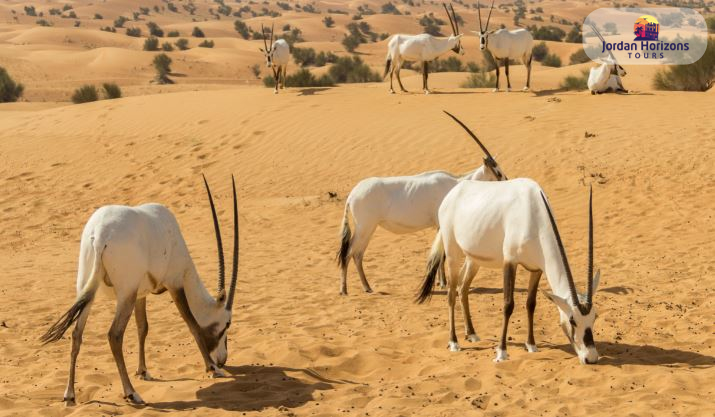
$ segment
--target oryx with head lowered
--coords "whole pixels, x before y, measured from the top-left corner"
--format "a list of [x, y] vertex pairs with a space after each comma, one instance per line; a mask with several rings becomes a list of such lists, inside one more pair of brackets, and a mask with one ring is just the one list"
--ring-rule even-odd
[[75, 402], [75, 365], [82, 341], [82, 335], [97, 291], [101, 286], [114, 294], [117, 302], [115, 316], [108, 333], [109, 343], [118, 369], [124, 392], [124, 398], [133, 403], [140, 404], [144, 401], [135, 390], [128, 376], [122, 350], [124, 332], [133, 310], [137, 322], [139, 341], [139, 360], [137, 375], [143, 379], [150, 379], [145, 362], [145, 341], [148, 331], [146, 308], [146, 297], [150, 294], [158, 294], [168, 291], [197, 343], [207, 371], [214, 376], [224, 376], [222, 369], [227, 359], [227, 334], [232, 321], [232, 309], [238, 269], [238, 249], [239, 235], [236, 190], [233, 178], [233, 218], [234, 224], [233, 267], [228, 292], [225, 288], [225, 273], [222, 241], [214, 204], [208, 184], [204, 178], [212, 213], [218, 249], [218, 294], [214, 299], [204, 286], [189, 252], [176, 219], [169, 209], [160, 204], [147, 204], [133, 207], [114, 205], [101, 207], [91, 216], [82, 233], [77, 281], [77, 301], [40, 339], [46, 343], [59, 341], [72, 324], [76, 323], [72, 336], [69, 377], [64, 399], [69, 405]]
[[496, 75], [496, 85], [493, 91], [499, 91], [499, 79], [500, 75], [499, 60], [503, 61], [507, 82], [507, 91], [511, 91], [511, 87], [509, 75], [509, 63], [510, 59], [521, 59], [527, 70], [527, 75], [526, 84], [522, 91], [528, 91], [530, 87], [530, 79], [532, 59], [533, 38], [529, 31], [525, 29], [519, 29], [513, 30], [501, 29], [489, 31], [488, 28], [490, 19], [494, 4], [493, 0], [486, 23], [482, 28], [481, 9], [478, 1], [478, 15], [480, 28], [479, 32], [473, 31], [480, 39], [480, 49], [483, 51], [488, 51], [494, 59]]
[[266, 37], [265, 29], [262, 24], [262, 36], [265, 49], [259, 48], [265, 55], [267, 67], [271, 68], [273, 72], [275, 83], [275, 88], [274, 93], [277, 94], [279, 88], [285, 88], [285, 83], [287, 71], [287, 66], [291, 57], [289, 44], [283, 39], [277, 39], [274, 43], [273, 39], [274, 33], [274, 25], [272, 25], [271, 30], [270, 43], [266, 42]]
[[[608, 50], [609, 57], [605, 58], [603, 62], [599, 67], [591, 68], [587, 84], [592, 95], [605, 93], [610, 91], [615, 92], [629, 92], [623, 86], [621, 78], [625, 76], [626, 72], [623, 67], [619, 65], [612, 51]], [[605, 40], [598, 30], [592, 23], [591, 27], [599, 39], [605, 44]]]
[[[428, 263], [427, 273], [417, 300], [420, 304], [429, 299], [437, 272], [442, 262], [446, 264], [448, 285], [449, 323], [450, 334], [448, 348], [453, 351], [459, 351], [455, 328], [454, 307], [459, 293], [465, 322], [466, 339], [472, 341], [479, 340], [471, 321], [468, 299], [469, 287], [480, 267], [503, 269], [504, 314], [501, 341], [496, 351], [495, 363], [507, 359], [507, 329], [514, 306], [514, 292], [516, 269], [519, 264], [531, 272], [527, 295], [528, 328], [527, 351], [537, 351], [533, 331], [533, 321], [538, 285], [543, 271], [553, 292], [545, 294], [558, 306], [561, 326], [583, 364], [597, 363], [598, 356], [593, 337], [593, 330], [596, 313], [593, 303], [593, 296], [598, 286], [600, 274], [593, 275], [593, 235], [592, 192], [589, 198], [589, 222], [587, 287], [585, 295], [578, 294], [560, 235], [550, 206], [540, 186], [531, 179], [516, 179], [497, 183], [473, 181], [464, 181], [455, 186], [446, 196], [439, 209], [439, 233], [435, 239]], [[464, 265], [460, 268], [461, 259], [466, 259]]]
[[[496, 181], [507, 180], [506, 176], [490, 153], [477, 137], [460, 121], [456, 117], [444, 111], [453, 119], [472, 137], [485, 154], [484, 164], [472, 172], [460, 177], [441, 171], [433, 171], [411, 176], [389, 177], [375, 177], [362, 180], [352, 190], [346, 200], [341, 232], [341, 244], [337, 256], [341, 272], [340, 294], [347, 295], [347, 271], [350, 258], [354, 260], [363, 288], [367, 292], [372, 292], [363, 269], [363, 257], [371, 237], [378, 226], [397, 234], [411, 233], [428, 228], [437, 226], [437, 216], [439, 207], [445, 195], [462, 180], [466, 179], [486, 181]], [[349, 217], [353, 219], [355, 231], [351, 232]]]
[[464, 54], [457, 18], [451, 3], [449, 9], [443, 4], [445, 10], [449, 19], [453, 34], [446, 38], [436, 37], [429, 34], [410, 35], [398, 34], [392, 36], [388, 43], [388, 49], [385, 70], [383, 78], [390, 74], [390, 93], [394, 93], [393, 84], [393, 76], [395, 74], [402, 92], [407, 92], [400, 79], [400, 71], [404, 61], [420, 62], [422, 67], [423, 90], [426, 95], [430, 93], [428, 86], [429, 63], [450, 50], [460, 55]]

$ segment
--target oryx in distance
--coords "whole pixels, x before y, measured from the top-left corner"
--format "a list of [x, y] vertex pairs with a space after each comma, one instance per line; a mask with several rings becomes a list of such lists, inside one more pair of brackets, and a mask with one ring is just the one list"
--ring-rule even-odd
[[274, 33], [274, 24], [271, 28], [271, 35], [269, 44], [266, 41], [266, 37], [265, 28], [261, 25], [264, 48], [259, 48], [265, 55], [267, 67], [272, 69], [273, 75], [274, 75], [275, 85], [274, 93], [277, 94], [279, 88], [285, 89], [285, 84], [287, 73], [287, 67], [291, 57], [289, 43], [283, 39], [277, 39], [274, 43], [273, 39]]
[[232, 176], [234, 233], [233, 248], [233, 264], [229, 288], [225, 290], [225, 269], [220, 229], [210, 189], [204, 177], [204, 181], [211, 209], [218, 250], [218, 293], [216, 298], [212, 297], [201, 281], [176, 219], [169, 209], [159, 204], [146, 204], [134, 207], [114, 205], [104, 206], [95, 211], [86, 224], [81, 238], [79, 265], [77, 277], [77, 301], [40, 339], [45, 343], [58, 341], [69, 328], [76, 323], [72, 336], [69, 376], [64, 400], [68, 405], [75, 402], [75, 365], [82, 341], [82, 335], [97, 291], [101, 288], [113, 293], [117, 301], [114, 319], [108, 333], [109, 342], [121, 379], [125, 399], [136, 404], [142, 404], [143, 400], [135, 390], [128, 376], [122, 350], [124, 331], [134, 310], [139, 336], [139, 363], [137, 373], [141, 379], [150, 379], [145, 362], [144, 345], [148, 330], [146, 310], [146, 297], [150, 294], [159, 294], [168, 291], [197, 344], [207, 370], [215, 377], [224, 376], [222, 369], [227, 359], [227, 333], [232, 321], [232, 310], [238, 270], [239, 230], [235, 182]]
[[[468, 341], [479, 341], [471, 321], [468, 298], [469, 287], [480, 267], [503, 269], [504, 314], [501, 341], [496, 351], [495, 363], [507, 359], [507, 329], [514, 306], [513, 296], [517, 266], [521, 265], [531, 273], [527, 295], [528, 328], [527, 351], [537, 351], [533, 333], [533, 320], [538, 286], [542, 271], [546, 274], [552, 293], [544, 293], [558, 306], [561, 326], [583, 365], [597, 363], [598, 355], [593, 338], [593, 329], [596, 313], [593, 303], [593, 296], [598, 286], [600, 273], [593, 274], [593, 234], [592, 191], [589, 196], [589, 217], [587, 287], [585, 296], [577, 293], [569, 263], [552, 211], [541, 187], [531, 179], [522, 178], [501, 182], [463, 181], [453, 188], [445, 198], [439, 209], [439, 231], [432, 248], [424, 281], [416, 302], [421, 303], [429, 299], [438, 268], [445, 262], [448, 282], [447, 299], [449, 306], [449, 350], [459, 351], [455, 328], [454, 305], [459, 294], [465, 322], [465, 330]], [[460, 269], [460, 261], [466, 258], [465, 262]]]
[[533, 38], [529, 31], [525, 29], [519, 29], [513, 30], [501, 29], [489, 31], [488, 29], [491, 15], [494, 5], [494, 0], [492, 2], [485, 27], [482, 26], [481, 7], [478, 1], [478, 6], [479, 32], [473, 31], [480, 39], [480, 50], [489, 52], [494, 59], [496, 75], [496, 85], [493, 91], [499, 91], [499, 80], [500, 76], [499, 61], [503, 61], [507, 82], [507, 91], [511, 91], [511, 87], [509, 75], [509, 63], [510, 59], [521, 59], [527, 70], [527, 75], [526, 84], [522, 91], [528, 91], [530, 87], [530, 79], [532, 60]]
[[[444, 111], [466, 131], [486, 155], [483, 160], [484, 164], [472, 172], [460, 177], [441, 171], [433, 171], [411, 176], [387, 177], [375, 177], [362, 180], [352, 190], [346, 200], [342, 222], [341, 243], [337, 256], [341, 272], [340, 295], [347, 295], [347, 270], [351, 257], [354, 261], [365, 292], [373, 292], [366, 278], [362, 263], [365, 251], [373, 234], [378, 226], [397, 234], [413, 233], [427, 228], [436, 227], [438, 211], [444, 197], [453, 187], [463, 180], [497, 181], [506, 180], [506, 176], [487, 149], [471, 130], [453, 115]], [[352, 217], [355, 229], [353, 234], [350, 227], [350, 217]]]
[[465, 54], [461, 44], [461, 39], [463, 35], [459, 33], [459, 27], [456, 15], [450, 3], [449, 10], [443, 2], [444, 8], [447, 14], [453, 34], [446, 38], [436, 37], [426, 33], [415, 35], [394, 34], [388, 42], [388, 49], [385, 70], [383, 78], [390, 74], [390, 93], [394, 95], [393, 78], [395, 74], [402, 92], [408, 92], [401, 83], [400, 72], [404, 61], [421, 62], [423, 88], [425, 95], [431, 93], [428, 87], [429, 63], [450, 50], [460, 55]]
[[[617, 61], [612, 51], [608, 50], [609, 55], [599, 67], [591, 68], [587, 84], [592, 95], [605, 93], [611, 91], [629, 93], [623, 86], [621, 78], [626, 75], [626, 71]], [[598, 30], [592, 23], [591, 28], [600, 40], [605, 44], [605, 40]]]

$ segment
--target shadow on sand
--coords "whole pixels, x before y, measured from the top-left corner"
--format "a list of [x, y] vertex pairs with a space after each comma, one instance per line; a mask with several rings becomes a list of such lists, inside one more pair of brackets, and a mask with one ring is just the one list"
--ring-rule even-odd
[[[635, 345], [622, 343], [602, 342], [596, 341], [596, 346], [601, 357], [598, 362], [598, 365], [609, 365], [619, 367], [625, 365], [644, 365], [671, 366], [684, 365], [699, 368], [707, 368], [715, 366], [715, 357], [710, 356], [691, 351], [675, 349], [667, 349], [649, 345]], [[562, 350], [574, 355], [574, 351], [571, 345], [550, 345], [546, 344], [543, 346]]]
[[[317, 391], [333, 389], [334, 384], [350, 384], [354, 382], [339, 380], [333, 380], [323, 377], [316, 372], [308, 369], [300, 369], [271, 366], [242, 366], [238, 367], [225, 367], [230, 376], [224, 379], [218, 379], [216, 383], [196, 391], [197, 400], [150, 403], [146, 408], [166, 411], [187, 410], [201, 408], [220, 409], [230, 411], [259, 411], [271, 408], [292, 408], [301, 406], [311, 401], [315, 401], [313, 394]], [[300, 372], [314, 382], [309, 382], [287, 375], [288, 372]]]
[[330, 90], [330, 88], [326, 87], [323, 87], [319, 88], [306, 88], [298, 91], [298, 96], [310, 96], [325, 91]]

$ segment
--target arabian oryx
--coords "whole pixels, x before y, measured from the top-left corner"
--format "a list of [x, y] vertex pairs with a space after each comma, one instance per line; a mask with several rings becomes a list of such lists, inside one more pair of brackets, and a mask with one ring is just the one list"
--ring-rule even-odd
[[142, 379], [150, 379], [145, 362], [145, 341], [148, 331], [146, 308], [146, 297], [150, 294], [158, 294], [168, 291], [192, 334], [203, 357], [207, 372], [211, 372], [214, 377], [224, 376], [222, 369], [227, 359], [227, 333], [232, 321], [232, 309], [238, 269], [238, 219], [235, 184], [233, 180], [233, 209], [234, 231], [233, 266], [229, 290], [225, 290], [225, 272], [222, 243], [217, 216], [209, 187], [204, 178], [212, 213], [218, 249], [218, 294], [215, 300], [203, 285], [174, 215], [164, 205], [148, 204], [133, 207], [113, 205], [100, 207], [89, 219], [82, 233], [77, 281], [77, 301], [40, 339], [45, 343], [59, 341], [72, 324], [76, 322], [72, 337], [69, 377], [63, 400], [68, 404], [74, 404], [75, 365], [82, 341], [82, 335], [96, 292], [100, 287], [114, 293], [117, 303], [114, 319], [108, 333], [109, 343], [120, 375], [125, 399], [136, 404], [142, 404], [143, 400], [135, 390], [128, 376], [122, 350], [124, 331], [134, 310], [139, 336], [139, 360], [137, 374]]
[[383, 78], [390, 74], [390, 93], [394, 95], [393, 82], [393, 74], [395, 74], [402, 92], [408, 92], [401, 83], [400, 72], [402, 66], [405, 61], [421, 62], [422, 68], [423, 91], [426, 95], [430, 93], [428, 86], [429, 62], [436, 59], [451, 49], [455, 53], [463, 55], [464, 51], [461, 45], [461, 35], [459, 31], [458, 22], [453, 8], [450, 3], [451, 14], [447, 7], [443, 4], [452, 28], [453, 34], [446, 38], [439, 38], [429, 34], [409, 35], [399, 34], [393, 35], [388, 43], [388, 49], [385, 70]]
[[[411, 233], [428, 228], [437, 226], [437, 213], [443, 198], [456, 184], [465, 179], [488, 181], [498, 181], [507, 179], [494, 158], [473, 132], [454, 116], [444, 111], [466, 130], [486, 155], [483, 165], [465, 176], [458, 177], [443, 171], [433, 171], [411, 176], [389, 177], [375, 177], [362, 180], [353, 189], [347, 197], [342, 223], [341, 244], [337, 257], [342, 274], [340, 290], [341, 295], [347, 295], [347, 269], [351, 257], [354, 261], [365, 292], [372, 292], [363, 269], [363, 256], [374, 231], [379, 225], [391, 232], [399, 234]], [[351, 214], [355, 228], [355, 234], [350, 233], [349, 216]]]
[[[591, 68], [587, 84], [592, 95], [605, 93], [610, 91], [617, 92], [629, 92], [623, 86], [621, 78], [627, 74], [623, 67], [619, 65], [612, 51], [608, 50], [609, 56], [599, 67]], [[592, 23], [591, 27], [600, 40], [605, 44], [605, 40], [596, 27]]]
[[492, 3], [487, 20], [486, 25], [482, 28], [482, 22], [479, 1], [478, 4], [478, 15], [480, 27], [480, 31], [471, 31], [480, 37], [480, 50], [485, 50], [489, 51], [494, 59], [496, 74], [496, 84], [494, 92], [499, 91], [499, 79], [500, 75], [499, 64], [499, 60], [503, 60], [507, 82], [507, 91], [511, 91], [511, 87], [509, 75], [509, 63], [510, 59], [521, 59], [527, 70], [527, 74], [526, 85], [522, 91], [528, 91], [530, 87], [530, 79], [532, 58], [533, 38], [529, 31], [525, 29], [521, 29], [511, 30], [501, 29], [489, 31], [488, 28], [491, 15], [493, 9], [494, 1]]
[[[542, 271], [546, 274], [552, 293], [545, 293], [559, 308], [561, 326], [576, 352], [582, 365], [597, 363], [598, 355], [593, 338], [593, 329], [596, 313], [592, 300], [598, 285], [600, 273], [593, 277], [593, 241], [592, 194], [589, 199], [589, 229], [587, 289], [585, 296], [577, 294], [567, 257], [550, 207], [540, 186], [531, 179], [515, 179], [499, 183], [471, 181], [463, 181], [449, 192], [439, 209], [439, 232], [433, 245], [424, 282], [416, 301], [420, 304], [430, 298], [434, 279], [440, 264], [445, 261], [448, 280], [449, 326], [450, 330], [449, 349], [454, 352], [459, 350], [455, 329], [454, 309], [458, 284], [465, 324], [467, 339], [474, 342], [479, 340], [471, 321], [468, 299], [469, 286], [480, 266], [503, 269], [504, 317], [500, 344], [496, 351], [495, 363], [508, 359], [506, 342], [508, 323], [514, 307], [513, 293], [517, 266], [520, 265], [531, 272], [528, 288], [527, 306], [529, 330], [526, 347], [529, 352], [537, 351], [533, 333], [533, 317], [538, 286]], [[467, 258], [460, 272], [459, 265], [462, 258]]]
[[273, 72], [275, 83], [275, 87], [274, 94], [277, 94], [279, 87], [284, 89], [288, 64], [291, 56], [289, 44], [283, 39], [279, 39], [273, 42], [274, 26], [271, 29], [271, 34], [270, 43], [266, 43], [265, 29], [262, 24], [263, 41], [265, 49], [259, 48], [265, 55], [267, 67], [271, 68]]

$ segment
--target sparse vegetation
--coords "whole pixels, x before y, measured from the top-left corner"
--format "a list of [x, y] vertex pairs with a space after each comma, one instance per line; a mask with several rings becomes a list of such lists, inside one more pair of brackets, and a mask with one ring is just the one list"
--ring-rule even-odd
[[122, 93], [120, 87], [115, 83], [104, 83], [102, 86], [103, 92], [105, 99], [116, 99], [122, 97]]
[[133, 27], [131, 28], [127, 28], [126, 30], [126, 34], [127, 36], [136, 37], [140, 37], [141, 35], [141, 30], [142, 29]]
[[205, 37], [205, 35], [203, 31], [198, 27], [194, 27], [192, 31], [192, 36], [195, 37], [201, 38]]
[[459, 86], [465, 88], [493, 88], [496, 84], [496, 79], [495, 75], [491, 73], [484, 70], [479, 71], [470, 73], [466, 80]]
[[31, 6], [24, 6], [25, 15], [35, 17], [38, 15], [34, 6], [30, 5]]
[[[297, 72], [286, 77], [286, 87], [320, 87], [333, 86], [334, 84], [333, 80], [327, 75], [317, 77], [311, 73], [308, 69], [303, 68]], [[263, 78], [263, 82], [266, 87], [274, 88], [276, 84], [274, 77], [271, 74]]]
[[106, 27], [101, 27], [100, 30], [103, 31], [107, 32], [114, 33], [116, 32], [116, 28], [115, 28], [111, 26], [104, 26]]
[[124, 25], [129, 19], [123, 16], [120, 16], [114, 20], [113, 24], [115, 28], [123, 28]]
[[71, 98], [73, 103], [78, 104], [96, 101], [99, 99], [98, 91], [94, 85], [84, 85], [79, 88], [75, 90]]
[[171, 31], [170, 30], [167, 34], [167, 37], [178, 37], [180, 36], [180, 32], [175, 30]]
[[536, 26], [533, 26], [528, 29], [530, 29], [535, 40], [560, 41], [566, 36], [566, 32], [559, 28], [554, 26], [542, 26], [537, 28]]
[[95, 12], [94, 17], [95, 20], [99, 20], [103, 19], [103, 16], [101, 14], [97, 13], [96, 14]]
[[708, 30], [711, 33], [715, 33], [715, 16], [710, 16], [705, 19]]
[[542, 65], [552, 67], [561, 67], [562, 63], [561, 59], [556, 55], [554, 54], [547, 54], [542, 61]]
[[715, 83], [715, 38], [710, 37], [707, 42], [707, 47], [702, 57], [697, 61], [691, 64], [683, 65], [673, 65], [658, 71], [655, 75], [653, 82], [654, 89], [663, 90], [690, 91], [706, 91], [713, 87]]
[[582, 37], [581, 28], [578, 26], [573, 26], [572, 28], [566, 36], [565, 41], [565, 42], [574, 43], [582, 43], [583, 38]]
[[568, 90], [579, 91], [588, 89], [587, 83], [589, 74], [589, 70], [583, 70], [580, 76], [568, 76], [559, 84], [562, 89]]
[[49, 27], [53, 25], [48, 21], [44, 19], [38, 19], [36, 22], [36, 24], [44, 27]]
[[214, 46], [214, 42], [213, 40], [209, 40], [207, 39], [198, 44], [198, 47], [209, 48], [213, 48]]
[[177, 49], [182, 50], [182, 51], [185, 50], [189, 49], [189, 44], [188, 40], [184, 38], [180, 38], [174, 43]]
[[170, 52], [174, 50], [174, 46], [169, 42], [164, 42], [161, 47], [162, 50], [168, 52]]
[[155, 51], [159, 50], [159, 39], [153, 36], [150, 36], [150, 37], [146, 39], [143, 45], [143, 50], [146, 51]]
[[149, 21], [146, 25], [148, 29], [151, 36], [159, 37], [163, 37], [164, 36], [164, 32], [159, 26], [159, 25], [154, 22]]
[[335, 22], [333, 18], [330, 16], [325, 16], [322, 21], [326, 28], [331, 28], [333, 27]]
[[381, 7], [381, 13], [384, 14], [389, 14], [400, 15], [402, 14], [399, 10], [392, 2], [384, 3]]
[[242, 21], [238, 19], [234, 22], [234, 28], [239, 35], [244, 39], [249, 39], [250, 37], [250, 32], [248, 26]]
[[569, 60], [570, 65], [578, 64], [588, 62], [590, 61], [590, 57], [587, 54], [583, 48], [582, 48], [570, 55]]
[[353, 83], [374, 82], [378, 82], [382, 80], [381, 75], [376, 72], [372, 71], [368, 65], [364, 63], [360, 57], [354, 56], [352, 57], [341, 57], [329, 68], [328, 73], [335, 83]]
[[535, 61], [540, 62], [548, 55], [548, 48], [545, 42], [541, 42], [534, 46], [532, 52], [532, 56]]
[[313, 48], [304, 48], [294, 47], [291, 52], [295, 62], [302, 67], [309, 66], [315, 66], [320, 67], [325, 65], [328, 63], [333, 63], [337, 61], [338, 57], [330, 51], [326, 53], [322, 51], [317, 54]]
[[423, 32], [430, 34], [434, 36], [442, 36], [440, 28], [441, 25], [445, 24], [445, 22], [439, 18], [435, 17], [433, 13], [428, 14], [419, 19], [419, 23], [423, 28]]
[[155, 56], [153, 60], [153, 65], [157, 73], [156, 82], [160, 84], [168, 84], [174, 82], [167, 76], [172, 72], [170, 67], [172, 60], [169, 56], [164, 53], [162, 53]]
[[6, 69], [0, 66], [0, 102], [16, 102], [22, 95], [24, 91], [24, 87], [21, 83], [16, 83], [10, 76]]
[[451, 56], [445, 59], [437, 59], [429, 64], [429, 68], [430, 72], [464, 72], [465, 68], [461, 60], [455, 56]]
[[255, 64], [250, 67], [251, 71], [257, 79], [260, 79], [261, 70], [261, 66], [259, 64]]

